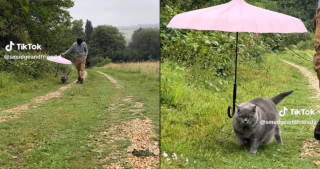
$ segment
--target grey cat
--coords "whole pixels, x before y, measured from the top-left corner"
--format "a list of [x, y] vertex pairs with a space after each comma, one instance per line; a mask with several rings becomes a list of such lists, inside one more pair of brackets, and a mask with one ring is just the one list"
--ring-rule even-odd
[[254, 99], [240, 105], [240, 106], [236, 105], [238, 110], [234, 117], [233, 124], [234, 130], [238, 139], [239, 146], [250, 145], [250, 153], [255, 154], [260, 144], [267, 144], [271, 142], [274, 136], [275, 137], [279, 145], [283, 145], [280, 133], [280, 129], [278, 124], [264, 124], [260, 121], [277, 121], [278, 111], [277, 113], [276, 105], [282, 101], [285, 98], [290, 95], [293, 91], [282, 93], [270, 99], [266, 99], [258, 98]]
[[68, 81], [68, 75], [65, 75], [61, 77], [61, 80], [63, 84], [66, 84]]
[[68, 76], [70, 72], [68, 74], [61, 77], [61, 80], [63, 84], [66, 84], [68, 81]]

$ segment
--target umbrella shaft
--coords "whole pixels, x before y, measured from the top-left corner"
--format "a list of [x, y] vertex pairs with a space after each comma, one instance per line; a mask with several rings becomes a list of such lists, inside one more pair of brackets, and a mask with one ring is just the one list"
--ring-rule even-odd
[[234, 83], [233, 98], [233, 111], [232, 116], [234, 115], [235, 111], [236, 94], [236, 88], [237, 72], [237, 63], [238, 47], [238, 32], [236, 32], [236, 52], [235, 67], [235, 79]]
[[238, 48], [238, 32], [236, 32], [236, 53], [235, 66], [235, 83], [236, 85], [237, 73], [237, 62]]

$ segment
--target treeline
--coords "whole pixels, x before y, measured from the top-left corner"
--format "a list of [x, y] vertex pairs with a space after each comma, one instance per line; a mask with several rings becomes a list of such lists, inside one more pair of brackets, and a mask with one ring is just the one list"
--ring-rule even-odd
[[[160, 30], [156, 28], [140, 28], [134, 31], [132, 35], [132, 41], [127, 45], [124, 35], [120, 32], [118, 28], [110, 25], [100, 25], [96, 27], [92, 28], [92, 22], [87, 19], [85, 26], [85, 30], [83, 30], [83, 20], [76, 20], [72, 22], [72, 27], [65, 30], [64, 36], [60, 39], [62, 43], [66, 44], [59, 50], [67, 50], [75, 40], [78, 37], [82, 38], [88, 45], [89, 54], [88, 52], [87, 65], [90, 66], [102, 65], [111, 61], [116, 62], [125, 62], [146, 61], [159, 60], [160, 54], [159, 55], [160, 47], [159, 43], [160, 39]], [[74, 56], [73, 54], [69, 54], [68, 58], [72, 59]], [[57, 49], [53, 52], [58, 52]]]
[[[161, 57], [162, 61], [171, 60], [189, 68], [200, 69], [206, 69], [215, 76], [227, 76], [231, 74], [233, 70], [235, 54], [235, 33], [231, 33], [214, 31], [203, 31], [183, 30], [169, 29], [166, 27], [171, 19], [177, 14], [193, 10], [205, 8], [230, 2], [230, 0], [170, 0], [160, 0], [161, 22], [161, 31], [160, 35], [161, 47]], [[265, 52], [274, 52], [281, 51], [290, 46], [297, 47], [301, 49], [313, 49], [314, 41], [314, 30], [313, 21], [318, 1], [316, 0], [307, 1], [295, 0], [244, 0], [248, 3], [263, 8], [275, 11], [296, 17], [302, 20], [310, 33], [298, 34], [260, 34], [257, 38], [254, 33], [240, 33], [239, 38], [239, 58], [240, 62], [260, 62], [264, 60], [263, 56]]]

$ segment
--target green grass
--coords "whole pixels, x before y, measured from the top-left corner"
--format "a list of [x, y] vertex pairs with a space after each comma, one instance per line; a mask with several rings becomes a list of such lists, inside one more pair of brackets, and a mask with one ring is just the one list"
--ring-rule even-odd
[[[286, 60], [296, 64], [304, 67], [310, 71], [310, 72], [315, 73], [312, 62], [313, 61], [313, 57], [315, 53], [315, 51], [313, 50], [306, 50], [304, 51], [294, 50], [296, 53], [300, 55], [301, 56], [296, 55], [296, 54], [289, 50], [288, 50], [285, 52], [281, 53], [281, 55], [280, 59]], [[310, 61], [308, 61], [304, 60], [306, 59]], [[304, 58], [301, 58], [302, 57]]]
[[[209, 72], [204, 71], [195, 73], [189, 68], [181, 67], [175, 63], [165, 62], [161, 64], [161, 153], [165, 152], [171, 157], [173, 153], [177, 154], [179, 160], [170, 162], [166, 162], [165, 158], [161, 157], [161, 168], [276, 168], [315, 168], [313, 161], [318, 160], [315, 158], [309, 158], [301, 160], [299, 155], [303, 142], [313, 138], [313, 130], [310, 125], [284, 125], [280, 126], [284, 146], [278, 146], [275, 140], [269, 145], [259, 147], [258, 153], [254, 155], [250, 154], [248, 149], [237, 146], [237, 139], [233, 130], [232, 121], [227, 115], [227, 107], [232, 105], [233, 77], [211, 77]], [[313, 90], [308, 88], [308, 80], [296, 69], [282, 62], [278, 59], [284, 59], [303, 66], [309, 66], [308, 70], [312, 71], [312, 63], [300, 60], [296, 60], [288, 53], [283, 53], [276, 55], [270, 54], [266, 55], [266, 61], [258, 64], [238, 62], [237, 97], [237, 103], [240, 104], [257, 97], [270, 98], [282, 92], [294, 90], [294, 93], [277, 106], [278, 111], [285, 106], [289, 109], [316, 109], [318, 101], [310, 98], [315, 95]], [[282, 121], [297, 120], [313, 120], [318, 121], [317, 116], [295, 116], [288, 113], [286, 116], [278, 118]], [[185, 167], [185, 158], [188, 158], [189, 162]]]
[[[87, 69], [88, 76], [83, 85], [76, 84], [67, 90], [62, 94], [61, 98], [48, 100], [39, 104], [31, 103], [40, 107], [33, 109], [29, 109], [21, 113], [19, 118], [0, 123], [0, 168], [101, 168], [103, 164], [98, 161], [111, 154], [114, 150], [125, 151], [127, 147], [131, 145], [129, 138], [115, 142], [116, 147], [98, 147], [95, 142], [107, 142], [99, 133], [106, 130], [115, 125], [119, 125], [136, 118], [144, 119], [145, 117], [134, 115], [127, 110], [135, 103], [126, 103], [123, 108], [118, 108], [115, 110], [109, 110], [110, 104], [121, 103], [126, 96], [132, 96], [134, 101], [144, 102], [145, 116], [153, 120], [156, 126], [155, 130], [159, 133], [159, 91], [159, 79], [157, 75], [152, 76], [148, 76], [138, 73], [115, 71], [95, 68], [93, 69]], [[30, 91], [24, 93], [27, 98], [32, 98], [38, 95], [42, 95], [49, 91], [53, 91], [63, 86], [55, 82], [49, 84], [51, 82], [45, 82], [49, 85], [41, 88], [42, 92], [35, 94]], [[104, 76], [95, 71], [101, 71], [107, 73], [118, 81], [124, 88], [119, 90]], [[18, 100], [19, 95], [13, 95], [12, 101]], [[21, 103], [30, 101], [21, 99]]]
[[[0, 72], [0, 111], [11, 108], [30, 102], [33, 98], [44, 95], [47, 93], [55, 91], [63, 86], [60, 79], [63, 74], [59, 72], [56, 79], [54, 74], [46, 74], [40, 79], [34, 79], [31, 77], [26, 77], [26, 75], [18, 75], [11, 73], [4, 72]], [[69, 83], [77, 79], [77, 73], [75, 69], [69, 74]], [[21, 82], [19, 79], [25, 79], [26, 81]]]

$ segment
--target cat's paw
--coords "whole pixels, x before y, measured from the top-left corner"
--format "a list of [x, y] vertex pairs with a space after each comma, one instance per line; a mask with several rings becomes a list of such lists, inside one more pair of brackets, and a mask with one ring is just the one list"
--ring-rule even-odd
[[257, 152], [257, 150], [250, 150], [251, 155], [252, 154], [256, 154]]

